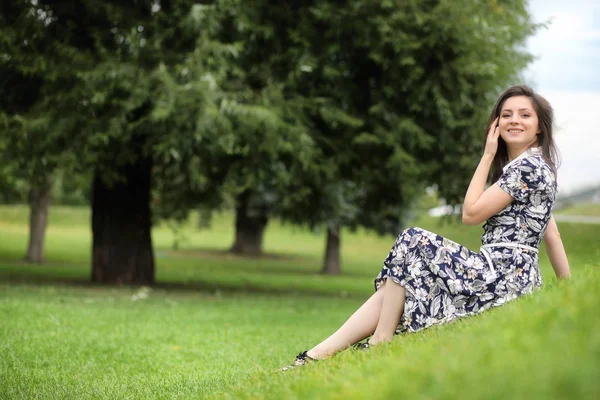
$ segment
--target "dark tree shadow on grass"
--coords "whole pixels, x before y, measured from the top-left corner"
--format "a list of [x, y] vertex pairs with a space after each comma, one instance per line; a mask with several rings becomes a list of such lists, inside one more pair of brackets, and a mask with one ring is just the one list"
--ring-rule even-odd
[[[20, 261], [0, 262], [0, 284], [16, 285], [18, 284], [38, 286], [64, 285], [78, 288], [101, 289], [115, 288], [132, 289], [139, 289], [141, 285], [113, 285], [91, 282], [89, 276], [89, 267], [85, 270], [81, 268], [73, 269], [73, 267], [80, 267], [80, 264], [72, 264], [52, 262], [44, 265], [32, 264]], [[154, 289], [170, 292], [188, 292], [201, 293], [209, 295], [222, 294], [254, 294], [284, 296], [290, 296], [294, 297], [299, 295], [350, 298], [365, 296], [361, 294], [349, 292], [338, 288], [322, 289], [314, 289], [280, 285], [274, 287], [248, 281], [237, 282], [229, 284], [221, 282], [215, 283], [198, 280], [182, 281], [160, 281], [150, 286]], [[290, 275], [290, 281], [293, 282], [293, 275], [297, 273], [289, 270], [272, 270], [276, 267], [267, 268], [261, 267], [252, 270], [259, 272], [270, 271], [270, 273]], [[301, 269], [300, 274], [304, 276], [311, 275], [322, 277], [323, 275]]]
[[[159, 249], [156, 250], [156, 257], [159, 261], [167, 259], [188, 259], [224, 261], [238, 264], [245, 263], [246, 272], [255, 272], [276, 275], [322, 276], [321, 272], [322, 266], [321, 264], [322, 260], [313, 257], [300, 254], [278, 253], [264, 253], [258, 256], [250, 256], [240, 255], [229, 252], [229, 250], [218, 250], [207, 248], [199, 248], [195, 249], [185, 249], [181, 250]], [[371, 271], [360, 272], [343, 270], [339, 276], [348, 277], [361, 278], [365, 277], [370, 278], [375, 276], [380, 270], [376, 268]], [[205, 265], [200, 265], [198, 268], [209, 267], [208, 263]], [[306, 265], [311, 265], [311, 268], [307, 268]]]

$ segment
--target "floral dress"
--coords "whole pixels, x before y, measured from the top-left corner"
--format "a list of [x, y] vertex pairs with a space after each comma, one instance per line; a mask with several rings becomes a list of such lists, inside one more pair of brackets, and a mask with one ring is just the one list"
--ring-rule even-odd
[[513, 197], [513, 201], [504, 209], [487, 220], [483, 227], [482, 246], [479, 252], [475, 252], [444, 237], [417, 227], [407, 229], [399, 235], [384, 262], [384, 267], [374, 281], [376, 291], [388, 277], [405, 288], [406, 296], [403, 315], [396, 332], [414, 332], [469, 315], [474, 315], [512, 300], [541, 286], [542, 282], [538, 264], [538, 250], [548, 224], [557, 189], [554, 173], [545, 161], [539, 149], [530, 149], [504, 167], [503, 173], [496, 184]]

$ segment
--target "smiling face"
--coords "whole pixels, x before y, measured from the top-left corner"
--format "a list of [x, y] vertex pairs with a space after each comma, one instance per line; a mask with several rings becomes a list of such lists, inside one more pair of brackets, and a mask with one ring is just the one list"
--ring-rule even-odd
[[492, 181], [499, 179], [506, 164], [517, 157], [529, 148], [534, 147], [540, 147], [545, 161], [556, 171], [557, 151], [553, 136], [554, 113], [551, 104], [543, 97], [526, 85], [517, 85], [509, 88], [500, 95], [489, 116], [485, 131], [484, 143], [487, 142], [492, 124], [497, 123], [499, 128], [498, 148], [493, 160], [493, 166]]
[[537, 145], [539, 129], [538, 118], [537, 114], [530, 99], [525, 96], [514, 96], [507, 99], [503, 104], [499, 120], [500, 135], [509, 148], [520, 149], [525, 149]]

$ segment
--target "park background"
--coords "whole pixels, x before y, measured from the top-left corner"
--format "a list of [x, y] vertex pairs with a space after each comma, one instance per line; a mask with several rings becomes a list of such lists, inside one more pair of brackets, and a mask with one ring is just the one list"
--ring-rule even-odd
[[[467, 1], [463, 2], [317, 1], [290, 5], [267, 2], [212, 1], [62, 2], [31, 0], [2, 4], [0, 27], [2, 84], [0, 154], [0, 398], [377, 398], [408, 396], [427, 398], [597, 398], [600, 353], [598, 265], [600, 261], [597, 136], [592, 118], [599, 99], [598, 7], [590, 2]], [[541, 292], [480, 316], [397, 339], [368, 353], [345, 352], [330, 360], [284, 374], [274, 372], [337, 328], [372, 291], [373, 280], [398, 231], [415, 224], [477, 249], [482, 227], [463, 227], [455, 216], [435, 217], [429, 211], [443, 204], [459, 205], [480, 153], [487, 115], [496, 97], [510, 84], [529, 83], [555, 105], [558, 143], [564, 160], [558, 175], [562, 204], [555, 211], [574, 275], [571, 280], [557, 283], [545, 254], [540, 258], [545, 285]]]

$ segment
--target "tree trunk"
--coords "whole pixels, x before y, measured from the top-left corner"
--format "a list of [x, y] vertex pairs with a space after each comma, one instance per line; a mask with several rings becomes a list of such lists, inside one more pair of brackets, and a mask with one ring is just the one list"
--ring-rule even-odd
[[29, 240], [27, 252], [25, 256], [26, 261], [38, 263], [43, 263], [45, 259], [44, 252], [44, 241], [48, 218], [48, 212], [51, 201], [52, 180], [50, 176], [46, 176], [41, 179], [32, 181], [32, 186], [29, 195], [30, 214], [29, 229]]
[[140, 159], [136, 163], [122, 167], [119, 171], [123, 180], [107, 186], [97, 171], [94, 179], [92, 192], [92, 223], [93, 243], [92, 266], [92, 281], [113, 284], [154, 284], [154, 261], [151, 237], [151, 214], [150, 205], [151, 171], [152, 163], [150, 159]]
[[235, 229], [235, 241], [230, 252], [246, 255], [257, 256], [262, 254], [262, 250], [263, 234], [268, 222], [266, 210], [261, 210], [258, 212], [251, 210], [249, 206], [250, 192], [245, 192], [237, 198]]
[[322, 272], [323, 274], [332, 275], [336, 275], [340, 274], [341, 270], [340, 259], [340, 232], [339, 227], [328, 227], [327, 232], [326, 250]]

